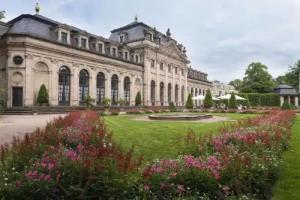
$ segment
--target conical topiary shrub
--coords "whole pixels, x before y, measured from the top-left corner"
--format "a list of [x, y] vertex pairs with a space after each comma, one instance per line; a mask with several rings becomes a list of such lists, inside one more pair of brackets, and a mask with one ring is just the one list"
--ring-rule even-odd
[[203, 104], [204, 102], [204, 108], [211, 108], [213, 106], [213, 102], [212, 97], [210, 90], [208, 90], [205, 96], [204, 100]]
[[135, 104], [136, 106], [140, 106], [142, 102], [141, 95], [141, 94], [142, 93], [138, 92], [135, 99]]
[[190, 109], [194, 109], [192, 108], [194, 107], [192, 98], [191, 94], [189, 94], [186, 102], [186, 108]]
[[46, 84], [42, 84], [39, 90], [37, 98], [37, 103], [41, 105], [49, 104], [49, 97], [48, 92], [45, 85]]
[[231, 109], [236, 109], [237, 107], [237, 102], [235, 96], [234, 92], [233, 94], [232, 92], [230, 99], [229, 98], [229, 103], [228, 108]]

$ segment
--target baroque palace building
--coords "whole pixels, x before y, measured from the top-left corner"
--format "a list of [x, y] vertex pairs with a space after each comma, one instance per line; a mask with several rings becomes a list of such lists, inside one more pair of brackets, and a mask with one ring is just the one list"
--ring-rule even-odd
[[195, 70], [188, 66], [190, 62], [187, 57], [185, 47], [172, 38], [169, 30], [164, 34], [149, 26], [137, 20], [123, 27], [112, 30], [109, 38], [105, 38], [66, 24], [55, 21], [38, 14], [34, 15], [24, 14], [6, 23], [0, 22], [0, 95], [5, 101], [7, 107], [28, 107], [37, 105], [37, 95], [41, 85], [45, 84], [49, 94], [49, 105], [54, 106], [81, 106], [88, 95], [96, 100], [95, 104], [101, 105], [103, 98], [108, 97], [113, 105], [117, 105], [119, 99], [124, 99], [134, 106], [136, 94], [140, 92], [142, 96], [143, 106], [168, 106], [172, 100], [177, 106], [183, 106], [190, 92], [193, 96], [203, 94], [212, 89], [212, 83], [207, 80], [207, 74]]

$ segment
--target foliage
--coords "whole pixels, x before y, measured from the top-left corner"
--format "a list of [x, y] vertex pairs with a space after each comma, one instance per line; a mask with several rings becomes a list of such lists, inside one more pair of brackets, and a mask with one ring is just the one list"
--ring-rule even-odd
[[5, 17], [5, 11], [0, 11], [0, 21], [2, 21]]
[[193, 95], [189, 94], [186, 102], [186, 108], [191, 109], [193, 109], [194, 105], [193, 103], [192, 96]]
[[48, 92], [46, 88], [45, 84], [42, 84], [40, 87], [37, 98], [37, 103], [41, 105], [44, 104], [49, 104], [49, 97]]
[[249, 93], [267, 93], [272, 92], [275, 86], [275, 84], [273, 80], [272, 81], [272, 76], [268, 73], [267, 68], [268, 70], [267, 66], [264, 65], [258, 62], [259, 63], [253, 63], [249, 64], [248, 68], [246, 69], [245, 76], [243, 79], [243, 83], [241, 89], [240, 87], [240, 92]]
[[121, 98], [118, 100], [118, 104], [121, 106], [128, 106], [129, 104], [130, 103], [126, 100]]
[[234, 80], [229, 82], [229, 85], [233, 86], [238, 92], [241, 88], [243, 83], [244, 82], [240, 79], [236, 79]]
[[290, 103], [287, 102], [289, 101], [284, 101], [284, 102], [281, 107], [282, 110], [287, 110], [296, 109], [296, 106]]
[[102, 103], [105, 109], [106, 108], [110, 108], [111, 102], [111, 100], [110, 99], [105, 97], [102, 101]]
[[279, 107], [280, 105], [280, 97], [278, 94], [274, 93], [267, 93], [263, 94], [255, 93], [239, 93], [238, 95], [247, 99], [248, 99], [251, 106], [268, 106]]
[[93, 106], [94, 101], [95, 103], [95, 99], [91, 98], [90, 95], [86, 95], [88, 96], [85, 96], [84, 101], [85, 106], [88, 108], [94, 107]]
[[213, 106], [213, 102], [212, 97], [210, 90], [208, 90], [205, 96], [203, 103], [205, 108], [211, 108]]
[[299, 91], [299, 83], [300, 65], [300, 60], [298, 60], [295, 64], [290, 66], [289, 69], [289, 70], [285, 75], [277, 77], [276, 79], [276, 83], [279, 84], [287, 84], [295, 88]]
[[59, 118], [48, 124], [44, 130], [39, 129], [35, 132], [31, 134], [27, 134], [23, 140], [15, 137], [9, 148], [8, 145], [1, 145], [1, 165], [0, 196], [4, 199], [22, 199], [25, 197], [28, 199], [42, 199], [46, 197], [49, 199], [78, 199], [78, 197], [85, 199], [132, 199], [136, 196], [137, 180], [137, 170], [140, 164], [140, 160], [136, 160], [132, 158], [133, 151], [123, 152], [119, 147], [112, 139], [111, 133], [107, 131], [98, 113], [89, 111], [90, 112], [78, 112], [72, 113], [63, 118]]
[[151, 199], [194, 199], [194, 197], [204, 196], [208, 199], [237, 199], [242, 196], [248, 199], [269, 199], [271, 194], [269, 189], [276, 179], [281, 165], [281, 156], [283, 151], [287, 149], [291, 128], [295, 113], [291, 111], [273, 111], [270, 114], [239, 122], [234, 125], [224, 127], [219, 131], [222, 133], [214, 136], [209, 135], [199, 138], [192, 132], [188, 134], [185, 140], [187, 148], [183, 148], [182, 155], [175, 159], [163, 159], [155, 162], [144, 170], [144, 189], [145, 195]]
[[135, 99], [135, 105], [137, 106], [141, 106], [142, 103], [141, 94], [142, 93], [138, 92]]
[[236, 94], [232, 93], [230, 99], [229, 98], [229, 103], [228, 108], [231, 109], [236, 109], [237, 107], [237, 101], [235, 97], [235, 95]]
[[170, 101], [172, 102], [169, 102], [169, 110], [172, 112], [176, 112], [177, 110], [175, 105], [174, 102]]

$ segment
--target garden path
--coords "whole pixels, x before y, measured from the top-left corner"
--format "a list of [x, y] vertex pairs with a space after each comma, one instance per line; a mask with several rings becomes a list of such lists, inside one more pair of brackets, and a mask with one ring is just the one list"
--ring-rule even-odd
[[11, 141], [13, 136], [20, 136], [22, 137], [26, 133], [34, 131], [37, 127], [43, 128], [46, 124], [48, 122], [59, 116], [65, 116], [62, 114], [52, 114], [48, 115], [0, 115], [0, 144]]

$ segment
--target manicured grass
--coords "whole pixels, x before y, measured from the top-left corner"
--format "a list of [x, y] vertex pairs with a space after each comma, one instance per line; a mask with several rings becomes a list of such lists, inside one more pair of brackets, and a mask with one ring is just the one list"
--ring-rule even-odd
[[291, 146], [290, 150], [284, 153], [284, 165], [279, 178], [273, 189], [273, 200], [293, 200], [300, 199], [300, 116], [298, 116], [296, 120], [293, 128], [293, 132], [292, 139], [290, 144]]
[[[161, 158], [176, 158], [178, 154], [178, 143], [182, 142], [182, 138], [186, 136], [189, 129], [193, 130], [197, 134], [201, 134], [217, 132], [218, 127], [225, 122], [205, 123], [196, 122], [198, 123], [184, 122], [148, 121], [138, 121], [130, 119], [138, 116], [110, 116], [104, 118], [107, 125], [109, 129], [113, 132], [114, 138], [117, 142], [121, 144], [123, 148], [128, 149], [134, 145], [135, 147], [135, 152], [140, 155], [143, 155], [146, 161], [150, 161], [154, 159]], [[238, 119], [250, 117], [255, 115], [237, 114], [233, 113], [231, 114], [219, 114], [222, 116], [227, 116], [233, 119]]]

